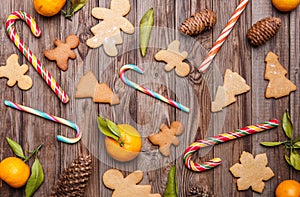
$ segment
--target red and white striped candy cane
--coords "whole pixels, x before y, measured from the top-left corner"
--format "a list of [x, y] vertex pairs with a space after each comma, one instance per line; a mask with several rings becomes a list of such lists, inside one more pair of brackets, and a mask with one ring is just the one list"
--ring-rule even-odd
[[225, 133], [212, 137], [203, 140], [199, 140], [193, 143], [185, 150], [183, 158], [185, 163], [186, 167], [193, 171], [200, 172], [211, 169], [221, 164], [221, 159], [219, 158], [214, 158], [206, 162], [200, 163], [196, 163], [191, 160], [192, 154], [201, 148], [211, 146], [239, 138], [256, 133], [260, 132], [277, 127], [279, 123], [277, 119], [271, 119], [273, 120], [266, 121], [260, 124], [252, 125]]
[[26, 23], [30, 28], [33, 34], [37, 37], [41, 36], [41, 32], [38, 26], [35, 21], [30, 15], [23, 11], [16, 11], [9, 15], [6, 22], [6, 29], [9, 36], [16, 46], [23, 54], [32, 65], [39, 74], [45, 81], [48, 85], [55, 93], [63, 103], [67, 103], [69, 100], [69, 98], [62, 88], [60, 86], [47, 70], [43, 64], [40, 61], [32, 52], [19, 36], [17, 32], [16, 33], [15, 24], [16, 20], [20, 19], [26, 22]]
[[225, 41], [233, 28], [235, 24], [246, 7], [249, 1], [250, 0], [241, 0], [238, 6], [234, 11], [231, 17], [225, 27], [221, 33], [218, 38], [213, 45], [212, 49], [210, 50], [202, 63], [198, 68], [198, 71], [203, 73], [206, 72], [206, 71], [217, 53], [220, 49], [222, 45]]

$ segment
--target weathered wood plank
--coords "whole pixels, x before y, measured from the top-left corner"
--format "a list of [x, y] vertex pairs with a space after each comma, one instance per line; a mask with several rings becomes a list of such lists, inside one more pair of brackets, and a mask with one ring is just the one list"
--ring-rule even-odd
[[[288, 25], [288, 15], [277, 12], [272, 6], [270, 2], [266, 0], [259, 3], [260, 7], [264, 10], [256, 9], [259, 2], [252, 2], [252, 24], [259, 20], [268, 16], [273, 16], [280, 17], [282, 21], [282, 25], [278, 34], [263, 46], [252, 50], [252, 88], [253, 92], [252, 103], [252, 120], [257, 121], [265, 119], [269, 119], [274, 117], [281, 119], [284, 111], [288, 106], [288, 97], [275, 100], [276, 99], [266, 99], [264, 94], [267, 82], [262, 80], [263, 78], [265, 67], [264, 59], [268, 51], [272, 51], [279, 55], [281, 64], [288, 70], [288, 62], [289, 56], [287, 48], [289, 48], [289, 43], [287, 39], [285, 39], [285, 35], [288, 35], [289, 30]], [[262, 141], [277, 141], [283, 139], [284, 137], [281, 126], [277, 129], [275, 129], [252, 137], [253, 142], [257, 142], [252, 147], [252, 152], [255, 154], [266, 152], [268, 157], [269, 165], [272, 169], [277, 177], [281, 177], [285, 179], [289, 176], [288, 170], [282, 170], [287, 167], [287, 165], [283, 158], [283, 149], [279, 148], [272, 149], [261, 146], [257, 144]], [[278, 181], [274, 178], [267, 182], [263, 195], [273, 195]], [[258, 196], [258, 194], [254, 194], [253, 196]]]
[[[130, 0], [131, 10], [127, 17], [136, 27], [134, 35], [123, 34], [123, 44], [118, 46], [119, 53], [118, 57], [108, 57], [104, 52], [103, 47], [91, 49], [86, 46], [85, 41], [92, 36], [90, 28], [100, 22], [91, 15], [92, 7], [110, 7], [110, 0], [91, 1], [80, 11], [74, 15], [72, 21], [67, 20], [60, 14], [50, 18], [42, 17], [35, 12], [31, 1], [22, 1], [12, 0], [0, 5], [0, 43], [0, 66], [4, 65], [8, 56], [14, 53], [18, 53], [20, 65], [26, 63], [29, 67], [28, 75], [33, 78], [33, 87], [27, 91], [22, 91], [16, 86], [10, 88], [6, 85], [7, 79], [1, 78], [0, 83], [2, 90], [0, 110], [2, 119], [0, 138], [0, 159], [13, 155], [5, 140], [6, 135], [18, 142], [27, 150], [31, 150], [39, 144], [44, 143], [39, 155], [45, 174], [45, 181], [34, 196], [48, 196], [53, 185], [63, 171], [79, 154], [88, 152], [93, 155], [94, 170], [85, 196], [110, 196], [113, 192], [104, 186], [102, 179], [103, 173], [110, 168], [118, 168], [126, 175], [137, 169], [144, 171], [144, 178], [141, 184], [151, 184], [152, 192], [164, 194], [167, 180], [167, 174], [171, 165], [176, 164], [179, 189], [179, 196], [186, 196], [192, 186], [202, 186], [218, 196], [260, 196], [250, 190], [239, 192], [236, 186], [236, 180], [228, 170], [239, 158], [243, 150], [256, 154], [266, 152], [270, 165], [276, 176], [267, 182], [262, 196], [273, 196], [277, 184], [285, 179], [300, 180], [300, 173], [288, 166], [283, 157], [283, 147], [270, 148], [262, 147], [258, 142], [286, 140], [281, 127], [275, 129], [200, 151], [194, 155], [193, 159], [204, 161], [215, 156], [223, 159], [221, 166], [203, 173], [195, 173], [187, 169], [182, 162], [182, 155], [185, 149], [191, 142], [244, 126], [257, 123], [272, 118], [281, 118], [285, 110], [289, 109], [294, 124], [295, 134], [299, 135], [299, 90], [286, 97], [278, 99], [266, 99], [264, 95], [267, 82], [263, 78], [265, 67], [264, 58], [268, 51], [272, 51], [279, 55], [280, 62], [288, 71], [288, 76], [299, 88], [300, 82], [299, 74], [300, 60], [297, 55], [300, 49], [299, 40], [299, 8], [289, 13], [281, 13], [273, 7], [270, 0], [250, 1], [248, 6], [214, 60], [210, 70], [201, 76], [193, 74], [186, 78], [179, 78], [173, 71], [166, 73], [163, 68], [166, 63], [154, 61], [154, 54], [175, 39], [182, 41], [179, 49], [189, 51], [188, 61], [194, 68], [199, 65], [228, 20], [239, 1], [192, 0], [188, 1], [138, 1]], [[14, 10], [24, 10], [35, 18], [43, 33], [40, 38], [35, 38], [25, 23], [18, 20], [16, 26], [19, 34], [69, 95], [71, 101], [67, 104], [61, 103], [26, 59], [8, 38], [4, 27], [7, 16]], [[104, 136], [98, 131], [96, 117], [98, 113], [118, 123], [127, 123], [136, 127], [143, 137], [142, 152], [138, 158], [128, 163], [118, 163], [107, 155], [104, 144]], [[221, 112], [210, 113], [211, 102], [215, 96], [217, 87], [223, 83], [223, 76], [227, 67], [242, 75], [251, 87], [250, 92], [237, 97], [237, 102], [229, 106]], [[106, 82], [120, 98], [121, 104], [114, 106], [93, 103], [91, 99], [75, 99], [76, 86], [82, 76], [90, 70], [93, 71], [99, 82]], [[78, 124], [83, 134], [81, 142], [74, 145], [63, 144], [55, 139], [56, 135], [61, 134], [71, 137], [75, 134], [71, 128], [48, 121], [41, 118], [5, 107], [3, 103], [7, 99], [68, 119]], [[157, 146], [153, 146], [147, 138], [150, 133], [157, 132], [162, 123], [170, 124], [174, 120], [182, 121], [186, 127], [185, 133], [180, 138], [180, 146], [171, 149], [172, 153], [170, 157], [162, 157]], [[44, 57], [43, 51], [54, 47], [53, 41], [56, 37], [63, 40], [72, 32], [80, 37], [80, 45], [75, 51], [77, 55], [77, 60], [69, 60], [69, 69], [65, 72], [60, 71], [55, 64]], [[145, 69], [145, 73], [141, 75], [133, 71], [126, 72], [126, 76], [131, 80], [171, 98], [191, 108], [190, 113], [185, 113], [131, 88], [124, 84], [119, 77], [119, 69], [126, 63], [133, 63]], [[252, 24], [267, 16], [281, 17], [282, 25], [277, 35], [263, 46], [255, 48], [251, 47], [246, 39], [246, 33]], [[178, 32], [181, 22], [195, 12], [205, 8], [213, 9], [217, 14], [217, 24], [213, 29], [197, 36], [191, 37], [185, 36]], [[150, 7], [154, 7], [155, 17], [154, 27], [150, 40], [148, 51], [145, 57], [141, 57], [138, 47], [139, 41], [138, 25], [142, 16]], [[0, 196], [24, 196], [24, 189], [14, 190], [3, 182], [0, 186]], [[198, 78], [193, 81], [191, 77]]]
[[[159, 50], [164, 49], [175, 39], [173, 28], [174, 27], [175, 3], [171, 1], [167, 1], [140, 2], [137, 5], [137, 18], [136, 25], [139, 26], [139, 23], [143, 15], [152, 7], [154, 11], [154, 26], [152, 31], [148, 49], [145, 57], [141, 56], [139, 49], [136, 51], [138, 66], [142, 67], [145, 71], [143, 75], [135, 73], [136, 77], [136, 82], [150, 89], [151, 90], [170, 98], [175, 98], [174, 77], [175, 77], [174, 72], [166, 73], [163, 68], [166, 63], [155, 61], [154, 56]], [[143, 137], [143, 152], [139, 157], [141, 158], [138, 167], [145, 172], [142, 184], [152, 184], [152, 192], [164, 194], [168, 171], [171, 164], [170, 162], [175, 160], [176, 156], [174, 147], [172, 147], [170, 157], [165, 157], [159, 152], [158, 147], [153, 145], [148, 139], [148, 135], [159, 132], [160, 125], [164, 123], [168, 125], [175, 120], [174, 113], [175, 109], [171, 106], [149, 96], [138, 92], [137, 95], [137, 127]], [[139, 46], [139, 33], [137, 36], [137, 46]]]
[[[206, 54], [206, 49], [210, 48], [212, 43], [212, 31], [208, 31], [193, 37], [183, 36], [183, 33], [178, 35], [183, 45], [182, 47], [190, 54], [188, 58], [191, 65], [195, 71], [188, 77], [191, 77], [188, 81], [180, 80], [176, 80], [177, 84], [182, 84], [177, 87], [177, 92], [182, 92], [182, 94], [186, 95], [186, 102], [190, 108], [190, 114], [183, 114], [179, 111], [177, 111], [176, 116], [181, 118], [186, 125], [186, 131], [185, 135], [181, 140], [181, 144], [177, 150], [178, 156], [177, 164], [179, 184], [182, 185], [180, 196], [186, 196], [189, 191], [194, 187], [202, 187], [212, 191], [213, 183], [211, 176], [213, 172], [207, 173], [193, 173], [185, 167], [181, 156], [180, 156], [189, 145], [196, 140], [205, 138], [212, 128], [212, 119], [210, 111], [211, 93], [212, 76], [210, 72], [200, 77], [199, 73], [195, 70], [203, 60]], [[213, 9], [211, 1], [191, 1], [187, 3], [185, 2], [177, 1], [177, 19], [176, 30], [178, 31], [182, 22], [196, 12], [206, 8]], [[201, 160], [206, 159], [207, 152], [200, 151], [199, 153], [196, 153], [194, 159], [202, 155]], [[190, 80], [192, 78], [195, 80]]]
[[[299, 135], [300, 135], [300, 124], [299, 120], [300, 114], [300, 96], [299, 89], [300, 79], [299, 75], [300, 67], [300, 59], [297, 55], [298, 52], [299, 54], [300, 48], [300, 36], [298, 31], [300, 28], [300, 24], [299, 19], [300, 15], [299, 8], [296, 10], [291, 12], [289, 18], [289, 26], [290, 30], [289, 32], [290, 36], [289, 40], [290, 40], [289, 63], [289, 79], [294, 83], [297, 85], [297, 91], [291, 94], [290, 99], [289, 107], [290, 109], [290, 114], [293, 122], [294, 130], [294, 135], [295, 137]], [[296, 180], [300, 180], [300, 173], [294, 169], [290, 169], [290, 178]], [[283, 180], [284, 179], [279, 179], [278, 182]]]

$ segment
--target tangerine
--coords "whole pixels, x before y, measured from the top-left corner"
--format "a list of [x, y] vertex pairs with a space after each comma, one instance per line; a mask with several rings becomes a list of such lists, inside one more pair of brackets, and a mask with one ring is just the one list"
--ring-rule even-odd
[[275, 192], [276, 196], [277, 197], [300, 197], [300, 183], [294, 180], [284, 180], [278, 185]]
[[118, 161], [124, 162], [132, 160], [137, 157], [141, 150], [142, 145], [142, 141], [141, 137], [139, 133], [135, 128], [130, 125], [126, 124], [118, 124], [117, 126], [120, 132], [121, 137], [123, 144], [121, 147], [120, 143], [109, 137], [105, 137], [105, 144], [107, 153], [114, 159]]
[[41, 15], [48, 17], [53, 16], [60, 12], [61, 8], [62, 9], [66, 2], [66, 0], [35, 0], [33, 1], [35, 10]]
[[1, 161], [0, 166], [0, 179], [1, 179], [6, 182], [6, 183], [12, 187], [17, 188], [19, 188], [25, 185], [30, 175], [30, 169], [28, 165], [23, 162], [24, 161], [16, 157], [8, 157]]
[[286, 12], [291, 11], [297, 8], [297, 7], [300, 3], [300, 0], [272, 0], [272, 3], [276, 9], [277, 8], [280, 11]]

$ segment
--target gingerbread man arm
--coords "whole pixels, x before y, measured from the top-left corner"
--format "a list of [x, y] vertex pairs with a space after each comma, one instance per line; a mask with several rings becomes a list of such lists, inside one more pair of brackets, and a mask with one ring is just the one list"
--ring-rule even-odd
[[72, 59], [75, 59], [76, 57], [76, 53], [73, 51], [68, 51], [68, 57]]
[[176, 146], [178, 146], [180, 143], [179, 139], [175, 136], [173, 136], [171, 143]]
[[102, 20], [106, 18], [109, 18], [114, 14], [112, 10], [105, 8], [99, 7], [95, 7], [97, 8], [93, 8], [92, 11], [92, 15], [96, 18]]
[[12, 69], [6, 66], [2, 66], [1, 68], [0, 66], [0, 71], [1, 75], [0, 73], [1, 76], [0, 77], [4, 77], [8, 79], [7, 84], [10, 87], [14, 86], [17, 82], [17, 79], [14, 77], [12, 76], [15, 76], [16, 73], [11, 73]]
[[124, 179], [123, 175], [119, 170], [115, 169], [111, 169], [107, 171], [106, 171], [103, 176], [103, 181], [105, 186], [111, 189], [114, 189], [118, 187], [118, 185], [122, 185], [124, 183]]
[[159, 133], [154, 133], [149, 135], [148, 137], [151, 142], [155, 145], [159, 145], [160, 146], [164, 144], [165, 143], [165, 139], [164, 138], [165, 134], [160, 131]]
[[166, 50], [161, 50], [154, 55], [156, 56], [154, 56], [157, 61], [166, 61], [165, 57], [164, 59], [165, 55], [167, 55], [170, 53]]
[[126, 33], [131, 34], [135, 33], [134, 32], [134, 27], [131, 22], [127, 19], [123, 17], [119, 19], [120, 29]]
[[57, 46], [59, 46], [63, 44], [64, 44], [61, 40], [57, 39], [56, 38], [54, 42], [55, 46], [59, 47]]
[[0, 78], [5, 76], [4, 72], [5, 68], [6, 67], [2, 66], [0, 68]]
[[[48, 59], [53, 61], [56, 60], [57, 50], [56, 49], [58, 48], [53, 48], [55, 49], [51, 49], [44, 51], [44, 54]], [[56, 41], [55, 39], [55, 44], [57, 47]]]
[[169, 59], [170, 55], [174, 55], [173, 54], [166, 50], [161, 50], [155, 54], [155, 59], [158, 61], [163, 61], [167, 63], [164, 68], [167, 71], [171, 71], [175, 66], [174, 64], [170, 64], [169, 61]]
[[17, 80], [13, 78], [9, 78], [7, 82], [7, 85], [10, 87], [14, 86], [17, 82]]

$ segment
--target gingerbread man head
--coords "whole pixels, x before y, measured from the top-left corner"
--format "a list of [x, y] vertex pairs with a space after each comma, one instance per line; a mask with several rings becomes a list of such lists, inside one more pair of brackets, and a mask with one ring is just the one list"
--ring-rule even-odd
[[130, 10], [130, 5], [129, 0], [112, 0], [110, 5], [110, 9], [117, 13], [119, 15], [123, 16], [127, 15]]

